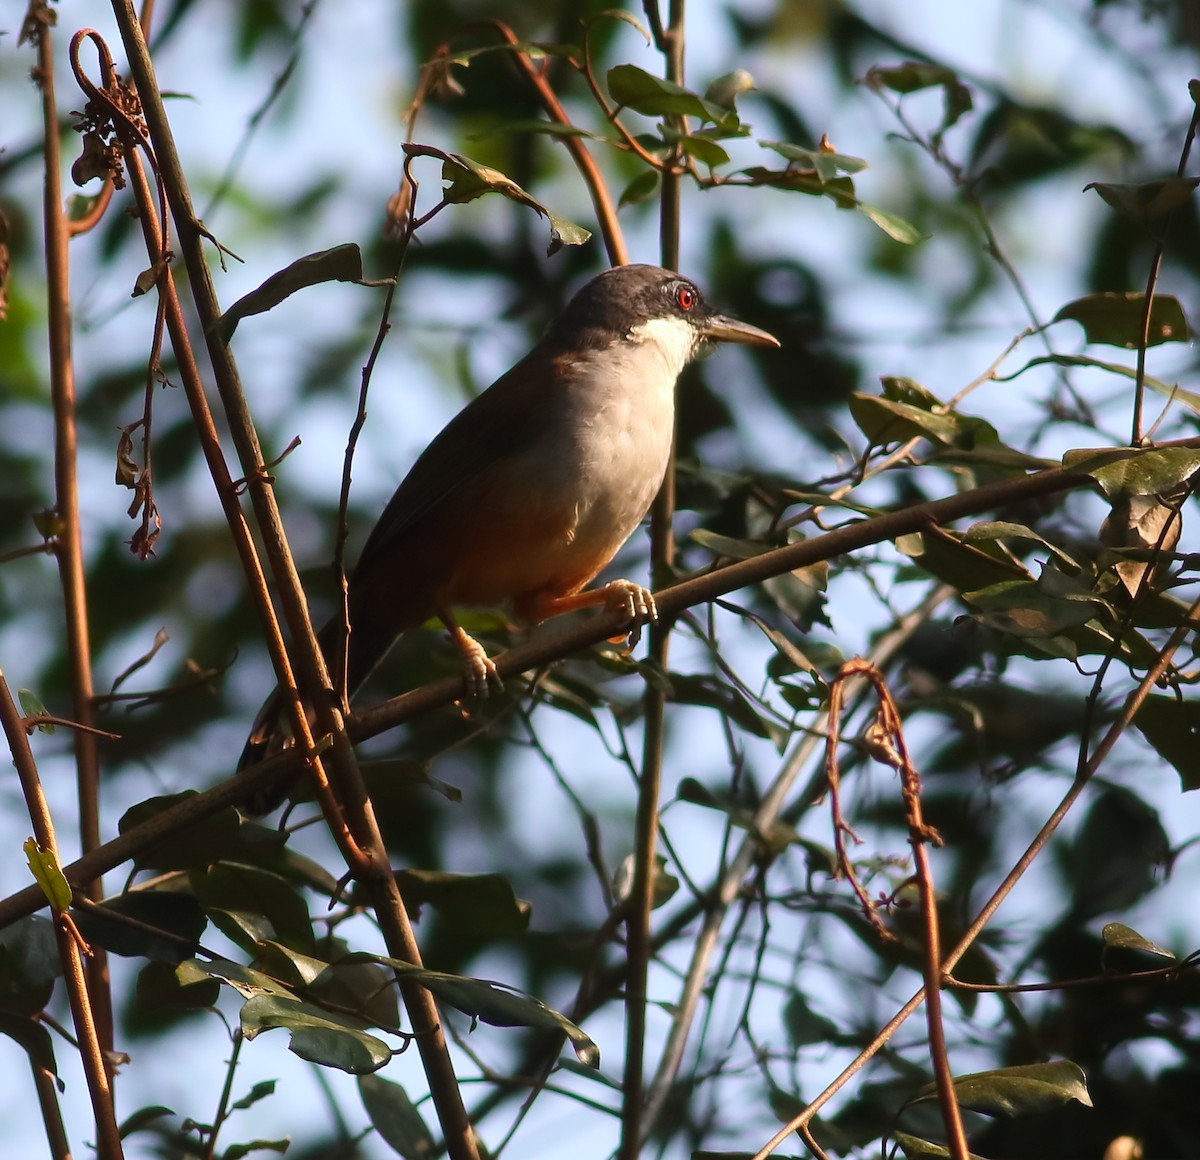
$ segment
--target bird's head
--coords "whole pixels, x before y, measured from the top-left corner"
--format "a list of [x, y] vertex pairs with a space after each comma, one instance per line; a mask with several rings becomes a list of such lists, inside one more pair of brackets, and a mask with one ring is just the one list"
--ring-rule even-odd
[[680, 369], [708, 343], [727, 342], [777, 347], [781, 344], [770, 333], [710, 309], [695, 283], [676, 272], [650, 265], [627, 265], [612, 268], [592, 279], [575, 296], [551, 328], [546, 338], [554, 345], [579, 350], [596, 351], [627, 343], [656, 343]]

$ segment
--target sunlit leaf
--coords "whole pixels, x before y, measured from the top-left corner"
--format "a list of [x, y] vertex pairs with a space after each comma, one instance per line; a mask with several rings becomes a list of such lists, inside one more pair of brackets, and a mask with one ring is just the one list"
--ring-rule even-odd
[[1121, 923], [1113, 922], [1105, 925], [1102, 930], [1102, 938], [1106, 947], [1138, 951], [1173, 960], [1177, 957], [1174, 953], [1155, 944], [1131, 928]]
[[[1092, 1104], [1083, 1070], [1076, 1064], [1066, 1059], [1046, 1063], [1018, 1066], [979, 1072], [955, 1077], [953, 1083], [955, 1094], [961, 1107], [988, 1115], [1010, 1117], [1042, 1113], [1074, 1100], [1090, 1108]], [[914, 1098], [913, 1103], [937, 1099], [936, 1085], [929, 1084]]]

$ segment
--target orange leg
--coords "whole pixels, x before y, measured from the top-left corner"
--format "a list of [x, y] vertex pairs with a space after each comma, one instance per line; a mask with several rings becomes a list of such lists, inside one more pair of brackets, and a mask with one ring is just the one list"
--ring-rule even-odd
[[560, 597], [541, 594], [522, 607], [521, 611], [530, 621], [539, 621], [587, 607], [601, 605], [609, 612], [623, 612], [628, 620], [634, 624], [657, 621], [659, 615], [651, 591], [626, 579], [612, 581], [597, 589], [591, 589]]

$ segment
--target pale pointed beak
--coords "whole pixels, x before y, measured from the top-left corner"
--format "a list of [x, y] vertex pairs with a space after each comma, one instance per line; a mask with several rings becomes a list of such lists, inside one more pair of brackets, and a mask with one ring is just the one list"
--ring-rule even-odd
[[781, 344], [777, 338], [764, 330], [720, 314], [713, 314], [704, 319], [700, 327], [703, 339], [716, 342], [730, 342], [779, 348]]

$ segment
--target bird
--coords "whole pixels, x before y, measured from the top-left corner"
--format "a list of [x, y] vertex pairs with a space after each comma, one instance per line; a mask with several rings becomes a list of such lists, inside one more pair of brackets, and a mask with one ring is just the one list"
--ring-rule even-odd
[[[466, 696], [482, 697], [501, 682], [483, 647], [460, 627], [454, 608], [506, 606], [527, 625], [591, 605], [624, 612], [632, 626], [658, 617], [650, 590], [624, 578], [588, 588], [643, 520], [664, 480], [673, 443], [676, 380], [693, 357], [716, 342], [779, 347], [774, 335], [711, 309], [694, 281], [657, 265], [631, 264], [610, 268], [584, 284], [527, 355], [462, 409], [416, 459], [369, 534], [348, 580], [345, 688], [348, 696], [360, 687], [402, 633], [438, 617], [461, 652]], [[240, 771], [290, 746], [285, 697], [278, 687], [258, 712], [239, 762]], [[331, 672], [345, 629], [338, 617], [317, 634]], [[273, 795], [254, 804], [253, 813], [266, 813], [284, 799]]]

